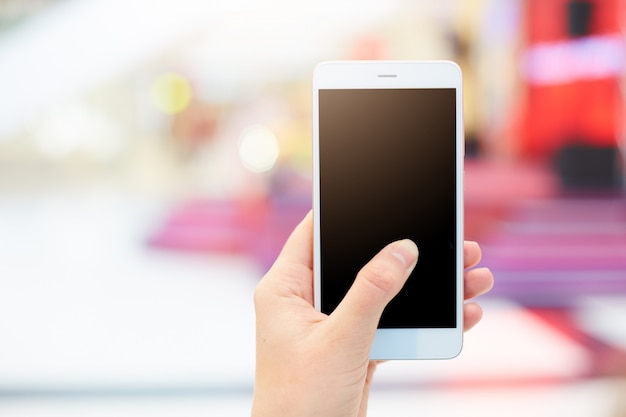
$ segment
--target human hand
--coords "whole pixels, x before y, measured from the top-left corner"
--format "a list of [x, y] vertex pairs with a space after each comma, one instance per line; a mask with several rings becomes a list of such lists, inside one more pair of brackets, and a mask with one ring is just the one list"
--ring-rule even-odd
[[[272, 267], [258, 285], [254, 295], [256, 315], [256, 366], [255, 389], [252, 410], [252, 417], [314, 416], [327, 417], [365, 416], [370, 386], [377, 362], [369, 360], [369, 352], [381, 314], [387, 304], [400, 290], [417, 262], [418, 250], [414, 243], [408, 240], [394, 242], [385, 247], [360, 271], [347, 295], [331, 315], [326, 315], [313, 308], [313, 269], [312, 214], [311, 211], [295, 229]], [[464, 298], [468, 300], [489, 291], [493, 284], [493, 274], [484, 267], [464, 271]], [[477, 303], [465, 303], [464, 308], [464, 330], [469, 330], [482, 318], [482, 309]], [[464, 267], [469, 268], [479, 263], [481, 255], [480, 247], [474, 242], [464, 242]]]

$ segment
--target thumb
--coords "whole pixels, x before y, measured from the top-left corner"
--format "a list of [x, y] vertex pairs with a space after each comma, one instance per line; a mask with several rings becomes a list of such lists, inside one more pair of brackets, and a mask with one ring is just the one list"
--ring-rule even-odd
[[352, 286], [342, 301], [332, 314], [333, 318], [347, 328], [360, 334], [364, 337], [371, 335], [372, 339], [384, 309], [387, 305], [400, 291], [417, 262], [418, 254], [417, 246], [410, 240], [406, 239], [391, 243], [384, 248], [368, 263], [359, 272]]

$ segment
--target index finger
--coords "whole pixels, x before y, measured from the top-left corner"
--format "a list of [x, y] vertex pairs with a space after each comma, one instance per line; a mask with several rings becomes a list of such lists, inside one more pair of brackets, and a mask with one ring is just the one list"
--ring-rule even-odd
[[470, 268], [477, 265], [480, 261], [482, 254], [481, 248], [477, 242], [471, 241], [464, 241], [464, 268]]

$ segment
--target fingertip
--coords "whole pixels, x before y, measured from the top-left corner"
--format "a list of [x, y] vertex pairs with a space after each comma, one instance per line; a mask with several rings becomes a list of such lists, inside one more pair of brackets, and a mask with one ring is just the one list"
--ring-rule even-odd
[[466, 240], [464, 243], [466, 250], [478, 250], [480, 249], [480, 245], [476, 241], [472, 241]]
[[479, 304], [475, 303], [468, 303], [463, 306], [464, 319], [463, 324], [464, 332], [468, 331], [480, 322], [483, 316], [483, 312], [482, 308]]
[[412, 240], [408, 239], [405, 239], [394, 242], [391, 246], [392, 255], [394, 256], [402, 262], [406, 270], [409, 272], [415, 267], [419, 255], [419, 251], [416, 244]]
[[480, 246], [477, 242], [473, 241], [464, 241], [464, 267], [467, 268], [474, 266], [479, 263], [482, 257], [482, 250]]
[[488, 267], [480, 267], [479, 268], [471, 269], [465, 272], [464, 277], [464, 298], [467, 300], [477, 297], [491, 291], [494, 285], [494, 276]]
[[494, 275], [493, 274], [490, 268], [486, 267], [482, 267], [484, 268], [480, 268], [485, 276], [485, 280], [487, 281], [487, 287], [485, 293], [490, 291], [492, 290], [495, 283]]

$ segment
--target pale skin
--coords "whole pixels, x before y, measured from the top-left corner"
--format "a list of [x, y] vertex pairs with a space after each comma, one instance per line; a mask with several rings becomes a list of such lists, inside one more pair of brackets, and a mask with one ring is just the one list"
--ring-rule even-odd
[[[254, 295], [256, 315], [256, 373], [252, 417], [316, 416], [321, 417], [362, 417], [366, 415], [369, 392], [377, 362], [369, 360], [369, 352], [381, 314], [389, 301], [399, 292], [418, 260], [418, 248], [410, 239], [393, 242], [384, 248], [360, 271], [346, 297], [332, 314], [326, 315], [313, 308], [313, 268], [312, 215], [310, 212], [295, 229], [272, 267], [258, 285]], [[469, 300], [490, 290], [493, 285], [493, 274], [486, 268], [472, 268], [480, 262], [481, 252], [478, 243], [465, 241], [464, 246], [464, 299]], [[464, 330], [468, 330], [478, 323], [482, 316], [482, 309], [478, 304], [470, 302], [463, 305]]]

